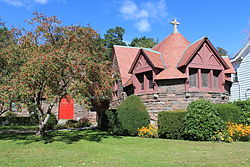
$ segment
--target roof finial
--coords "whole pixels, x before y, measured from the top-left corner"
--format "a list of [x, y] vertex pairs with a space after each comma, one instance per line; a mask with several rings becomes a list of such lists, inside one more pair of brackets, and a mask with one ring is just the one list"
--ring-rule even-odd
[[176, 18], [169, 24], [172, 24], [174, 27], [173, 33], [178, 33], [177, 26], [178, 25], [181, 23], [177, 22]]

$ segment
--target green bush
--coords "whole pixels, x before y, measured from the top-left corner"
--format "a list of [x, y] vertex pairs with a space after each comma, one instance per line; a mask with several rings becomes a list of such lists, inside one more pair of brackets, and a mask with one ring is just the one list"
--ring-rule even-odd
[[5, 113], [6, 120], [8, 125], [15, 125], [17, 121], [16, 117], [17, 119], [17, 114], [13, 112], [9, 111]]
[[187, 114], [185, 118], [185, 131], [184, 133], [186, 138], [190, 140], [197, 140], [202, 141], [211, 140], [211, 138], [218, 130], [222, 129], [224, 125], [223, 122], [219, 116], [213, 104], [208, 101], [204, 100], [197, 100], [189, 104]]
[[241, 112], [240, 123], [247, 125], [250, 125], [250, 99], [243, 101], [239, 100], [232, 103], [233, 104], [240, 107], [241, 108]]
[[7, 112], [4, 117], [0, 117], [0, 125], [8, 126], [12, 125], [13, 126], [34, 126], [38, 124], [38, 120], [35, 121], [32, 116], [30, 117], [16, 116], [18, 115], [14, 112]]
[[112, 131], [113, 126], [114, 128], [116, 115], [117, 110], [113, 109], [107, 109], [109, 110], [102, 111], [100, 114], [100, 124], [98, 125], [101, 130], [106, 130], [110, 131], [110, 130]]
[[114, 129], [113, 127], [114, 133], [122, 135], [137, 135], [138, 131], [137, 129], [146, 126], [150, 123], [150, 118], [145, 106], [139, 97], [135, 95], [131, 95], [124, 101], [122, 103], [118, 108], [117, 113], [117, 121], [115, 117], [114, 122], [116, 122]]
[[214, 106], [218, 113], [220, 118], [225, 122], [239, 123], [241, 115], [241, 108], [232, 104], [214, 104]]
[[[56, 116], [52, 113], [50, 116], [50, 117], [46, 125], [45, 126], [46, 131], [47, 130], [51, 130], [55, 128], [54, 127], [57, 125], [57, 121], [58, 123]], [[44, 115], [43, 119], [45, 119], [46, 115]]]
[[184, 124], [185, 117], [187, 113], [185, 110], [177, 110], [175, 111], [164, 111], [159, 113], [158, 118], [158, 131], [159, 137], [163, 138], [178, 139], [182, 139], [184, 132], [185, 127]]
[[59, 124], [55, 126], [54, 125], [54, 129], [69, 129], [80, 128], [87, 127], [91, 126], [91, 124], [87, 118], [81, 118], [81, 119], [77, 121], [75, 120], [69, 120], [65, 123], [67, 124]]

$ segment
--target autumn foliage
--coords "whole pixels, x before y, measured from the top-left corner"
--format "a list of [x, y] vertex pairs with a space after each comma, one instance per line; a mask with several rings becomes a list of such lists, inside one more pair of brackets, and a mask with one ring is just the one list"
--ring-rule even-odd
[[[0, 84], [0, 93], [1, 101], [6, 101], [12, 98], [15, 102], [19, 102], [26, 105], [30, 109], [38, 113], [40, 120], [40, 129], [41, 131], [49, 118], [52, 109], [59, 100], [66, 95], [70, 95], [79, 103], [87, 107], [91, 106], [92, 101], [101, 101], [110, 97], [112, 79], [111, 78], [111, 71], [109, 67], [109, 62], [105, 61], [103, 55], [105, 49], [101, 41], [98, 33], [90, 27], [72, 26], [62, 26], [60, 21], [55, 16], [51, 17], [35, 12], [33, 18], [27, 22], [34, 28], [30, 31], [25, 29], [21, 30], [16, 29], [12, 31], [15, 35], [18, 32], [16, 39], [17, 43], [2, 49], [0, 55], [5, 63], [3, 68], [9, 68], [8, 81]], [[44, 120], [44, 115], [47, 115]]]

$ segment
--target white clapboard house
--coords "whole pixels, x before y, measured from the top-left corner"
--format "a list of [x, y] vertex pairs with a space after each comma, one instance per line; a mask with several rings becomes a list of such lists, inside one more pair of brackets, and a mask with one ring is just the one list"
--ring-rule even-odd
[[231, 101], [240, 100], [245, 100], [250, 98], [250, 39], [247, 43], [237, 54], [231, 61], [234, 67], [236, 72], [232, 78], [233, 78], [233, 83], [231, 89]]

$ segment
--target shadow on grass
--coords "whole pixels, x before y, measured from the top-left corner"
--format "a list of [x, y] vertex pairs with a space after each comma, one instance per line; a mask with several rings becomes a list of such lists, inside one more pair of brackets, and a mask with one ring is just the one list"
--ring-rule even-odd
[[77, 142], [81, 140], [84, 140], [96, 142], [100, 142], [104, 139], [110, 137], [119, 139], [123, 137], [118, 136], [114, 136], [109, 133], [109, 132], [94, 130], [73, 130], [71, 131], [59, 131], [49, 132], [46, 136], [42, 137], [41, 136], [37, 136], [33, 133], [0, 133], [0, 140], [8, 140], [19, 141], [20, 144], [29, 144], [35, 142], [43, 142], [46, 144], [51, 143], [57, 141], [63, 142], [69, 144], [71, 144]]

